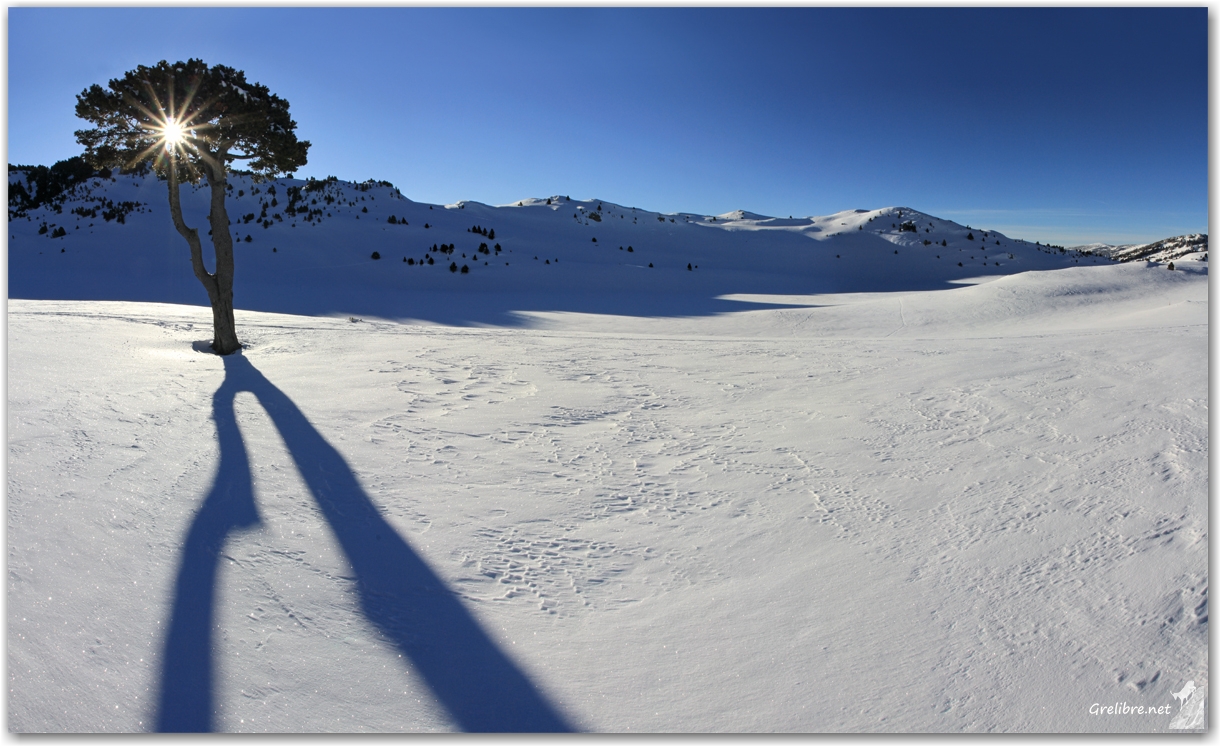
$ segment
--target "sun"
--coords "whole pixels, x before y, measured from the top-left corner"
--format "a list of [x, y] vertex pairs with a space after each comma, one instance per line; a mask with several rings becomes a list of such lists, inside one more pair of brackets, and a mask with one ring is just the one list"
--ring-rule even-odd
[[184, 143], [186, 136], [186, 129], [177, 119], [169, 118], [160, 129], [160, 136], [167, 148], [175, 148]]

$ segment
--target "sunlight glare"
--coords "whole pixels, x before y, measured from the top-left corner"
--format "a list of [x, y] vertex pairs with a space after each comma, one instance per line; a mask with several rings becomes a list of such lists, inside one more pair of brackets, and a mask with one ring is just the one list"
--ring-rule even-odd
[[161, 135], [167, 148], [173, 148], [183, 143], [186, 136], [186, 131], [182, 124], [175, 119], [167, 119], [165, 124], [162, 128]]

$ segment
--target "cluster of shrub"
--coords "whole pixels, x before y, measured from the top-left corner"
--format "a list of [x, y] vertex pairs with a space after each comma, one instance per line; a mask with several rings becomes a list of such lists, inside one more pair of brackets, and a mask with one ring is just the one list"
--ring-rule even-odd
[[[307, 222], [320, 221], [325, 212], [324, 207], [312, 207], [317, 204], [317, 197], [311, 198], [310, 202], [306, 205], [302, 186], [288, 186], [287, 193], [289, 202], [283, 212], [290, 216], [303, 215], [303, 220]], [[335, 200], [334, 196], [327, 194], [322, 197], [326, 204], [332, 204]], [[325, 188], [327, 182], [324, 180], [312, 182], [323, 185], [311, 191], [318, 191]], [[304, 186], [309, 187], [309, 182]]]
[[126, 216], [133, 212], [142, 212], [146, 204], [136, 201], [127, 201], [115, 202], [107, 198], [98, 198], [92, 197], [88, 199], [95, 204], [91, 207], [83, 205], [72, 208], [71, 213], [78, 215], [83, 218], [96, 218], [99, 214], [107, 222], [114, 220], [121, 224], [125, 223]]
[[[95, 177], [115, 180], [113, 174], [109, 169], [95, 170], [86, 163], [82, 157], [76, 156], [56, 163], [50, 166], [9, 165], [9, 173], [20, 172], [25, 176], [24, 182], [9, 180], [9, 220], [27, 217], [30, 210], [46, 206], [54, 207], [59, 212], [68, 193], [74, 191], [77, 186]], [[146, 174], [149, 169], [146, 163], [139, 167], [122, 173], [140, 175]]]
[[[410, 266], [418, 265], [422, 267], [425, 263], [432, 266], [435, 263], [433, 257], [429, 254], [426, 259], [421, 259], [417, 262], [414, 258], [404, 257], [402, 261]], [[449, 266], [449, 271], [455, 273], [468, 274], [470, 270], [468, 265], [464, 264], [459, 268], [454, 260]], [[439, 250], [444, 253], [452, 253], [452, 247], [442, 246]], [[373, 251], [371, 258], [375, 260], [379, 260], [380, 256], [379, 252]], [[439, 249], [434, 246], [434, 251]]]
[[320, 192], [325, 190], [328, 185], [333, 184], [337, 184], [337, 177], [332, 175], [320, 180], [311, 177], [307, 179], [303, 189], [305, 193]]
[[[395, 193], [401, 196], [400, 192], [390, 181], [369, 179], [364, 182], [357, 183], [353, 185], [356, 190], [362, 192], [366, 192], [375, 187], [382, 187], [394, 189]], [[334, 181], [336, 177], [327, 177], [326, 181]]]

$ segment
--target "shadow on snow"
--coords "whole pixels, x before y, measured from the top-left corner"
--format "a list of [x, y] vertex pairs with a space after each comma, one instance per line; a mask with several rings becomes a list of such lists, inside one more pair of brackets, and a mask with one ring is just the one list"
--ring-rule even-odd
[[165, 646], [156, 727], [160, 732], [210, 732], [214, 726], [214, 616], [219, 558], [229, 534], [258, 525], [260, 519], [254, 498], [249, 460], [234, 413], [235, 394], [252, 392], [278, 429], [303, 479], [323, 513], [353, 571], [360, 606], [367, 618], [407, 657], [463, 731], [568, 731], [573, 728], [490, 638], [455, 595], [381, 515], [344, 460], [285, 394], [271, 383], [239, 353], [224, 357], [225, 378], [212, 400], [221, 456], [215, 481], [186, 535]]

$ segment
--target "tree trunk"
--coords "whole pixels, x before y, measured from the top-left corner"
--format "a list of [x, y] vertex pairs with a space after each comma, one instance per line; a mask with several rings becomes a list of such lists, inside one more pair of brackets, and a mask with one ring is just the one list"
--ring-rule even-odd
[[226, 192], [226, 182], [223, 161], [218, 169], [204, 168], [211, 191], [211, 207], [209, 216], [215, 253], [216, 269], [215, 275], [217, 294], [212, 300], [214, 327], [213, 350], [220, 355], [228, 355], [242, 348], [236, 336], [233, 303], [233, 291], [234, 261], [232, 236], [225, 206]]
[[212, 347], [218, 355], [228, 355], [242, 348], [235, 331], [232, 288], [234, 263], [232, 242], [225, 205], [225, 178], [222, 170], [218, 180], [210, 167], [204, 169], [212, 192], [210, 220], [217, 270], [215, 274], [207, 272], [203, 260], [201, 243], [197, 230], [186, 225], [182, 216], [176, 168], [170, 167], [169, 198], [171, 215], [175, 228], [186, 240], [190, 248], [193, 271], [207, 293], [213, 313], [214, 336]]

